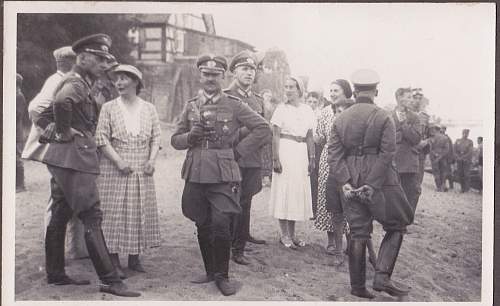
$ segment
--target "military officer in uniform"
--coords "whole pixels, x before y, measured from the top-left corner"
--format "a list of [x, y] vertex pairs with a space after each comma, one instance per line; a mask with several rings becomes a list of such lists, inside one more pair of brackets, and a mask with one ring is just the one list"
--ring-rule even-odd
[[447, 176], [447, 166], [449, 150], [449, 146], [447, 137], [442, 134], [440, 126], [436, 124], [429, 124], [429, 132], [431, 137], [429, 139], [430, 151], [429, 155], [431, 163], [433, 176], [434, 176], [436, 187], [438, 192], [445, 192], [445, 180]]
[[448, 181], [449, 185], [449, 189], [453, 189], [454, 181], [453, 176], [453, 172], [455, 161], [455, 156], [454, 151], [453, 142], [449, 136], [446, 132], [447, 128], [445, 125], [441, 125], [441, 132], [447, 139], [448, 140], [449, 152], [446, 158], [446, 176], [443, 180], [443, 184], [445, 192], [447, 190], [446, 185], [446, 181]]
[[462, 138], [456, 140], [454, 147], [456, 156], [457, 167], [457, 171], [460, 185], [461, 185], [461, 192], [468, 192], [470, 188], [470, 170], [472, 165], [473, 143], [471, 139], [468, 139], [469, 129], [464, 129], [462, 132]]
[[381, 223], [386, 233], [381, 244], [376, 264], [376, 270], [372, 288], [377, 291], [383, 291], [393, 296], [405, 296], [409, 290], [399, 288], [391, 282], [391, 277], [407, 226], [413, 222], [414, 208], [409, 203], [401, 186], [399, 177], [394, 164], [394, 156], [396, 152], [396, 128], [391, 115], [374, 104], [374, 100], [378, 93], [377, 88], [379, 77], [377, 73], [371, 70], [358, 70], [352, 76], [356, 103], [342, 113], [335, 119], [328, 144], [328, 159], [330, 170], [345, 198], [345, 212], [351, 231], [351, 241], [349, 249], [349, 269], [352, 295], [370, 299], [375, 296], [367, 290], [365, 285], [366, 275], [366, 245], [371, 236], [373, 219]]
[[[197, 283], [204, 283], [214, 281], [223, 295], [231, 295], [237, 293], [233, 283], [229, 281], [228, 271], [233, 232], [232, 226], [236, 216], [242, 212], [239, 204], [241, 175], [237, 160], [246, 157], [271, 139], [271, 130], [265, 120], [237, 97], [222, 92], [220, 83], [228, 66], [225, 58], [219, 56], [203, 55], [197, 61], [197, 66], [200, 72], [203, 89], [198, 96], [186, 102], [175, 131], [171, 139], [171, 144], [175, 149], [187, 151], [181, 174], [185, 182], [182, 198], [182, 211], [185, 216], [195, 222], [198, 234], [198, 241], [206, 272], [205, 276], [192, 282]], [[239, 141], [241, 127], [248, 129], [248, 135]]]
[[396, 143], [395, 164], [401, 180], [401, 185], [409, 202], [415, 211], [420, 194], [420, 185], [418, 180], [419, 158], [419, 151], [417, 147], [421, 140], [420, 127], [420, 121], [417, 114], [411, 110], [412, 96], [411, 88], [399, 88], [395, 93], [397, 105], [392, 114], [396, 130]]
[[95, 34], [79, 40], [72, 45], [73, 51], [77, 54], [76, 65], [68, 72], [55, 89], [53, 106], [46, 109], [40, 116], [36, 124], [44, 129], [41, 136], [42, 140], [51, 142], [42, 159], [52, 176], [51, 183], [51, 194], [53, 201], [51, 218], [46, 230], [45, 242], [47, 279], [49, 284], [64, 285], [72, 284], [77, 285], [89, 284], [89, 282], [72, 279], [65, 274], [64, 250], [66, 226], [73, 213], [81, 219], [85, 229], [85, 239], [88, 252], [97, 273], [103, 284], [99, 291], [116, 295], [135, 297], [141, 294], [129, 290], [119, 277], [109, 255], [101, 228], [102, 215], [96, 181], [99, 170], [99, 163], [94, 135], [98, 117], [96, 104], [89, 94], [93, 81], [107, 68], [110, 55], [111, 38], [105, 34]]
[[430, 153], [430, 148], [428, 143], [429, 133], [429, 128], [428, 128], [430, 116], [425, 112], [425, 107], [424, 105], [425, 101], [423, 95], [420, 91], [422, 89], [417, 89], [413, 96], [413, 102], [411, 103], [413, 111], [418, 115], [420, 123], [420, 132], [422, 140], [420, 142], [417, 146], [419, 152], [419, 156], [418, 179], [418, 186], [419, 194], [421, 194], [421, 185], [423, 181], [425, 164], [426, 156]]
[[[264, 244], [266, 241], [253, 238], [250, 234], [250, 221], [252, 197], [262, 190], [262, 183], [261, 168], [262, 164], [261, 151], [261, 147], [255, 147], [253, 151], [244, 157], [240, 158], [238, 161], [242, 178], [241, 185], [240, 205], [242, 209], [242, 213], [238, 217], [235, 226], [235, 235], [232, 247], [232, 258], [237, 264], [246, 265], [250, 264], [249, 260], [244, 256], [244, 250], [247, 241], [258, 244]], [[240, 98], [243, 103], [247, 105], [258, 114], [264, 118], [264, 111], [263, 98], [251, 90], [254, 82], [256, 71], [256, 60], [253, 54], [246, 50], [234, 56], [230, 63], [229, 69], [234, 75], [234, 79], [230, 86], [224, 90], [225, 93]], [[240, 130], [240, 139], [244, 139], [248, 131], [245, 127]]]

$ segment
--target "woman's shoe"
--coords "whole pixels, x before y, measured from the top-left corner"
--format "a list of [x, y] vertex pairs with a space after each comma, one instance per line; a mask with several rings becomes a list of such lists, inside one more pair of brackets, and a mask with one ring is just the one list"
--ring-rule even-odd
[[289, 237], [281, 237], [280, 239], [280, 243], [284, 246], [289, 249], [293, 249], [293, 250], [297, 249], [297, 248], [293, 242]]
[[293, 240], [292, 241], [294, 245], [298, 247], [302, 247], [306, 246], [306, 245], [305, 241], [302, 240], [296, 237], [295, 237], [291, 239]]

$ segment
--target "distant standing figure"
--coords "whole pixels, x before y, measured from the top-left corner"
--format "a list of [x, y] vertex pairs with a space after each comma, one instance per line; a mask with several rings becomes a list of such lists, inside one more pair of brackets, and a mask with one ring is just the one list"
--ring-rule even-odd
[[392, 114], [393, 119], [395, 123], [396, 133], [396, 143], [395, 164], [401, 180], [401, 185], [410, 204], [411, 204], [415, 210], [420, 196], [420, 191], [418, 178], [419, 160], [419, 151], [417, 147], [421, 140], [420, 121], [417, 114], [411, 110], [412, 96], [412, 92], [411, 88], [399, 88], [395, 94], [397, 105]]
[[160, 238], [157, 203], [154, 180], [155, 162], [159, 151], [161, 134], [159, 118], [154, 105], [141, 99], [137, 96], [143, 87], [142, 74], [136, 67], [129, 65], [120, 65], [113, 70], [116, 87], [120, 96], [102, 106], [96, 133], [96, 142], [104, 156], [100, 160], [100, 174], [98, 182], [103, 218], [102, 228], [113, 261], [121, 278], [125, 276], [121, 267], [118, 253], [128, 254], [128, 268], [140, 272], [146, 272], [139, 259], [139, 254], [144, 252], [148, 248], [160, 246]]
[[24, 173], [24, 168], [23, 163], [21, 159], [21, 155], [24, 145], [25, 138], [24, 135], [24, 119], [27, 112], [27, 106], [25, 98], [22, 92], [22, 84], [23, 78], [19, 73], [16, 76], [16, 192], [22, 192], [26, 190], [25, 186]]
[[[316, 142], [317, 137], [314, 135], [317, 131], [313, 131], [313, 137], [315, 138], [315, 152], [319, 153], [315, 155], [315, 167], [314, 171], [310, 175], [310, 180], [312, 196], [312, 200], [313, 218], [316, 219], [317, 215], [317, 210], [318, 188], [318, 173], [320, 158], [320, 153], [323, 147], [324, 143]], [[322, 105], [323, 102], [318, 92], [308, 92], [306, 99], [306, 104], [310, 106], [314, 112], [316, 123], [316, 127], [323, 109]]]
[[430, 159], [432, 167], [432, 171], [435, 181], [436, 187], [438, 192], [445, 192], [445, 179], [447, 176], [447, 160], [449, 152], [449, 148], [448, 139], [441, 132], [440, 127], [434, 124], [430, 124], [429, 131], [431, 136], [429, 140], [430, 148]]
[[305, 246], [305, 242], [297, 238], [295, 231], [295, 221], [306, 221], [313, 216], [311, 201], [311, 188], [308, 176], [314, 169], [315, 157], [314, 150], [313, 131], [315, 127], [315, 118], [311, 107], [301, 102], [304, 92], [304, 88], [300, 79], [289, 77], [285, 82], [285, 92], [287, 99], [286, 103], [279, 105], [276, 109], [271, 120], [273, 131], [273, 155], [274, 173], [271, 187], [270, 206], [270, 214], [279, 220], [281, 235], [280, 241], [285, 247], [293, 249]]
[[444, 136], [447, 137], [449, 148], [449, 152], [447, 156], [446, 167], [446, 178], [445, 176], [443, 183], [444, 189], [446, 192], [446, 181], [448, 181], [449, 187], [449, 189], [453, 189], [454, 185], [454, 179], [453, 177], [454, 169], [456, 169], [455, 164], [455, 158], [453, 142], [449, 136], [446, 132], [447, 128], [446, 126], [442, 125], [441, 127], [441, 131]]
[[468, 139], [469, 129], [464, 129], [462, 132], [462, 138], [456, 140], [454, 148], [456, 157], [458, 178], [461, 186], [461, 192], [468, 192], [470, 188], [470, 171], [472, 163], [473, 144], [472, 140]]

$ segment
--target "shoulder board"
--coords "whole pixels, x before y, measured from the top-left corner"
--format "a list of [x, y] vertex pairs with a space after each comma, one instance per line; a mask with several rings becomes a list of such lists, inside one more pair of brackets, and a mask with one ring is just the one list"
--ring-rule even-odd
[[264, 99], [263, 98], [260, 94], [253, 92], [253, 95], [260, 99]]
[[232, 99], [239, 101], [241, 101], [241, 99], [240, 98], [233, 95], [229, 94], [226, 93], [226, 96]]
[[222, 90], [224, 93], [227, 93], [231, 91], [231, 90], [229, 87]]

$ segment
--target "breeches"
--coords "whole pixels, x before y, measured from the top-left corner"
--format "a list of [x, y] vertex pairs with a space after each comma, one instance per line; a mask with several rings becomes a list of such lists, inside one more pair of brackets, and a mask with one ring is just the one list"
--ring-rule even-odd
[[92, 226], [100, 225], [102, 218], [102, 212], [100, 208], [100, 204], [96, 182], [97, 175], [53, 166], [48, 166], [48, 170], [52, 175], [51, 182], [51, 195], [53, 200], [52, 213], [49, 226], [64, 227], [74, 213], [80, 218], [85, 226]]
[[183, 213], [186, 217], [195, 222], [198, 229], [198, 234], [202, 236], [208, 236], [212, 239], [218, 238], [224, 240], [232, 241], [235, 217], [242, 212], [239, 203], [239, 186], [226, 183], [210, 184], [205, 184], [186, 182], [182, 197], [182, 207]]
[[400, 173], [401, 185], [405, 193], [407, 200], [412, 207], [414, 211], [415, 210], [421, 193], [420, 184], [418, 180], [418, 173]]
[[414, 210], [408, 201], [401, 187], [399, 185], [395, 186], [384, 186], [382, 190], [376, 190], [371, 204], [367, 204], [354, 200], [347, 200], [344, 209], [351, 233], [353, 239], [369, 239], [373, 228], [372, 222], [375, 220], [381, 224], [386, 232], [406, 232], [406, 227], [413, 222], [414, 214]]

